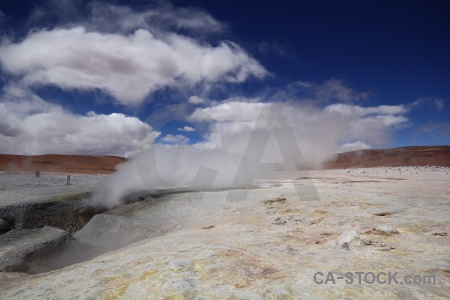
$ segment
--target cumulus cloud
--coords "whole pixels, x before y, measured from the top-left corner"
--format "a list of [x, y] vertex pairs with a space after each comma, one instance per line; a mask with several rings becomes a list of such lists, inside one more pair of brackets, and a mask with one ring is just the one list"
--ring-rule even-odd
[[178, 144], [182, 143], [186, 143], [189, 142], [189, 138], [186, 137], [182, 135], [178, 135], [166, 134], [165, 136], [161, 138], [161, 141], [168, 143]]
[[381, 144], [385, 144], [390, 141], [391, 131], [409, 125], [409, 120], [405, 115], [408, 111], [405, 105], [385, 105], [374, 107], [364, 107], [346, 104], [333, 104], [325, 107], [325, 110], [330, 113], [346, 119], [348, 123], [349, 129], [345, 136], [349, 140], [362, 140], [370, 143]]
[[7, 86], [1, 95], [0, 112], [0, 153], [33, 155], [53, 153], [58, 154], [107, 154], [123, 156], [127, 156], [135, 151], [138, 143], [151, 144], [160, 133], [152, 131], [151, 127], [137, 118], [118, 113], [108, 115], [91, 112], [85, 115], [74, 114], [57, 105], [45, 101], [36, 95], [26, 90], [16, 86]]
[[24, 40], [18, 43], [4, 42], [0, 48], [0, 63], [6, 71], [22, 78], [23, 83], [29, 86], [53, 84], [65, 89], [79, 89], [84, 90], [101, 89], [113, 96], [121, 103], [130, 105], [142, 103], [150, 93], [160, 88], [180, 84], [194, 85], [203, 81], [210, 82], [220, 81], [233, 82], [243, 82], [250, 76], [263, 77], [267, 73], [263, 67], [236, 44], [231, 42], [222, 42], [216, 47], [199, 43], [192, 39], [176, 34], [168, 34], [164, 39], [155, 37], [149, 30], [140, 29], [130, 35], [112, 34], [104, 34], [96, 32], [88, 32], [83, 26], [69, 29], [44, 30], [30, 33]]
[[212, 119], [218, 121], [241, 121], [250, 120], [254, 121], [258, 118], [261, 107], [270, 105], [270, 103], [228, 101], [209, 107], [196, 109], [196, 110], [190, 118], [194, 120], [201, 121], [207, 116]]
[[184, 126], [183, 128], [178, 128], [178, 131], [187, 132], [192, 132], [196, 131], [196, 129], [192, 127], [188, 126]]
[[[47, 85], [55, 85], [63, 89], [94, 90], [98, 89], [112, 96], [120, 103], [127, 105], [139, 105], [153, 92], [165, 88], [193, 87], [199, 84], [211, 84], [219, 82], [242, 82], [252, 76], [261, 78], [267, 75], [267, 71], [237, 44], [230, 41], [223, 41], [210, 44], [203, 37], [205, 33], [222, 31], [226, 26], [200, 9], [173, 7], [169, 2], [159, 2], [151, 8], [138, 11], [126, 6], [121, 6], [95, 1], [88, 5], [88, 16], [84, 15], [81, 1], [60, 1], [50, 0], [42, 7], [37, 7], [29, 20], [30, 26], [34, 26], [27, 36], [17, 41], [3, 40], [0, 45], [0, 64], [4, 71], [18, 77], [26, 86]], [[195, 96], [190, 99], [197, 104], [204, 102], [200, 98]], [[47, 24], [50, 19], [52, 24]]]
[[191, 96], [188, 98], [188, 102], [194, 105], [200, 104], [204, 103], [204, 101], [201, 97], [194, 95], [195, 96]]
[[[308, 102], [301, 102], [297, 103], [284, 104], [286, 116], [299, 144], [306, 161], [320, 163], [333, 154], [344, 150], [369, 148], [369, 144], [383, 144], [388, 143], [392, 132], [399, 127], [407, 125], [409, 120], [405, 115], [409, 112], [404, 105], [388, 106], [364, 107], [347, 104], [333, 104], [323, 107], [318, 106]], [[232, 153], [243, 153], [251, 133], [259, 117], [262, 108], [273, 104], [270, 103], [233, 101], [230, 101], [203, 108], [197, 108], [189, 118], [199, 121], [205, 119], [204, 115], [209, 115], [211, 120], [215, 121], [214, 131], [210, 133], [208, 140], [197, 144], [196, 146], [205, 149], [219, 148]], [[278, 151], [275, 146], [269, 153]]]

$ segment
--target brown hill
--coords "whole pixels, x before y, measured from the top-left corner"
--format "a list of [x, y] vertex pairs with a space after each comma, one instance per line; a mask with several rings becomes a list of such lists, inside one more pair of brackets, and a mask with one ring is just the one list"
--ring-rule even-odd
[[373, 167], [384, 166], [388, 167], [409, 166], [425, 166], [429, 165], [434, 166], [441, 166], [450, 167], [450, 146], [413, 146], [407, 147], [385, 149], [372, 149], [355, 151], [338, 154], [336, 158], [326, 163], [324, 168], [334, 169], [339, 168], [352, 168]]
[[[415, 146], [408, 147], [385, 149], [374, 149], [355, 151], [338, 154], [334, 159], [327, 162], [324, 166], [325, 169], [350, 168], [375, 167], [382, 166], [390, 167], [407, 166], [426, 166], [426, 165], [450, 167], [450, 146]], [[125, 162], [126, 158], [114, 156], [69, 155], [40, 155], [34, 156], [12, 155], [0, 154], [0, 171], [33, 172], [37, 170], [44, 172], [83, 174], [107, 174], [114, 173], [116, 165]]]
[[11, 171], [26, 172], [38, 170], [44, 172], [90, 174], [109, 174], [115, 172], [115, 166], [127, 160], [126, 158], [114, 156], [102, 156], [80, 155], [40, 155], [34, 156], [12, 155], [0, 154], [0, 171]]

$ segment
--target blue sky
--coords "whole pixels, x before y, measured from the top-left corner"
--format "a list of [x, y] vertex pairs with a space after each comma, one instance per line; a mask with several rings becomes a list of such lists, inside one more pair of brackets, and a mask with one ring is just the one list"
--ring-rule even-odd
[[[74, 153], [130, 155], [138, 145], [155, 143], [184, 144], [207, 148], [222, 147], [245, 131], [264, 103], [284, 103], [293, 114], [289, 116], [298, 138], [314, 145], [312, 134], [301, 134], [308, 128], [318, 136], [325, 136], [318, 144], [335, 152], [360, 149], [414, 145], [450, 145], [450, 51], [449, 20], [450, 4], [446, 1], [262, 1], [257, 3], [246, 1], [65, 1], [50, 0], [46, 1], [11, 1], [0, 4], [0, 58], [2, 91], [0, 95], [0, 152], [21, 154]], [[160, 128], [147, 122], [158, 108], [176, 104], [184, 104], [182, 121], [172, 122]], [[195, 128], [201, 125], [195, 115], [201, 112], [210, 114], [209, 129], [201, 132]], [[317, 121], [299, 121], [303, 114]]]

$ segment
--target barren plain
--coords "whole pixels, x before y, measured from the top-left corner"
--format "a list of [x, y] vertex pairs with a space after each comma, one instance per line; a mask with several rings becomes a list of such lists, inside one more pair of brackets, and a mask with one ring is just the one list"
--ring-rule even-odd
[[[1, 297], [7, 299], [295, 299], [449, 299], [450, 288], [450, 168], [441, 166], [409, 166], [336, 169], [303, 171], [293, 174], [279, 172], [277, 179], [255, 182], [244, 199], [233, 201], [225, 190], [189, 192], [163, 195], [146, 192], [134, 195], [137, 200], [92, 217], [82, 229], [71, 232], [68, 246], [41, 261], [38, 272], [0, 272]], [[64, 175], [53, 175], [56, 181], [49, 180], [41, 185], [22, 185], [21, 190], [51, 188], [53, 183], [59, 189], [83, 187], [87, 192], [101, 177], [74, 177], [70, 186], [63, 185]], [[13, 186], [2, 181], [1, 201], [7, 201], [5, 194]], [[22, 182], [34, 182], [32, 178], [21, 177], [13, 179], [16, 185]], [[63, 264], [58, 268], [48, 266], [53, 259]], [[0, 256], [12, 250], [0, 244]], [[294, 184], [315, 188], [295, 190]], [[0, 178], [8, 178], [5, 172]]]

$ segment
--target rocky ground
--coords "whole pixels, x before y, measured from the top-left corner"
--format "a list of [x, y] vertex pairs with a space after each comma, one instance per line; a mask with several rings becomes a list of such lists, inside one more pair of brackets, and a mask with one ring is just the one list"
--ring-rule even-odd
[[[77, 217], [84, 207], [83, 203], [85, 199], [89, 198], [92, 190], [96, 183], [100, 181], [105, 175], [71, 175], [69, 183], [67, 185], [67, 175], [42, 173], [39, 177], [35, 177], [34, 173], [22, 173], [0, 172], [0, 218], [0, 232], [5, 232], [8, 228], [25, 229], [40, 228], [44, 226], [52, 226], [73, 232], [78, 230], [85, 224]], [[1, 225], [8, 222], [9, 227]]]
[[68, 243], [74, 241], [70, 233], [80, 230], [90, 219], [90, 214], [82, 211], [86, 209], [85, 200], [89, 199], [94, 185], [105, 175], [71, 175], [69, 183], [67, 185], [67, 175], [42, 173], [37, 177], [32, 173], [0, 172], [0, 271], [39, 272], [43, 267], [41, 262], [47, 259], [51, 260], [55, 253], [66, 248]]
[[107, 175], [70, 175], [70, 185], [67, 185], [67, 174], [61, 174], [41, 173], [39, 177], [35, 177], [35, 173], [0, 172], [0, 206], [24, 203], [37, 202], [41, 202], [50, 199], [56, 200], [60, 197], [76, 193], [91, 191], [94, 185]]
[[[281, 173], [277, 180], [260, 182], [250, 190], [245, 200], [227, 197], [229, 191], [194, 192], [163, 196], [149, 195], [141, 196], [139, 202], [118, 207], [106, 213], [94, 216], [85, 227], [70, 236], [77, 244], [53, 259], [69, 264], [77, 261], [88, 260], [52, 271], [35, 275], [10, 272], [0, 273], [0, 288], [5, 299], [204, 299], [447, 299], [450, 294], [450, 170], [446, 168], [424, 166], [420, 167], [392, 167], [326, 170], [286, 174]], [[373, 276], [381, 272], [379, 282], [372, 283]], [[292, 182], [301, 187], [299, 195], [294, 188]], [[417, 284], [407, 284], [415, 278]], [[78, 256], [74, 262], [69, 259]]]

